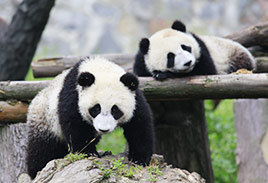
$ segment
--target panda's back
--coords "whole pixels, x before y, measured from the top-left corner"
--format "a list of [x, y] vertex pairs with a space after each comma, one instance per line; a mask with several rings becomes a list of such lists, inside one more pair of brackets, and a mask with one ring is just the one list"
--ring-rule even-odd
[[207, 47], [214, 62], [218, 72], [220, 74], [228, 73], [229, 67], [230, 69], [230, 64], [235, 64], [244, 60], [246, 60], [251, 63], [247, 64], [252, 64], [254, 68], [255, 61], [254, 63], [254, 59], [247, 49], [238, 43], [233, 41], [232, 40], [214, 36], [201, 36], [199, 37], [203, 40]]
[[48, 87], [39, 92], [37, 96], [33, 99], [29, 107], [28, 115], [27, 116], [27, 122], [29, 125], [31, 129], [36, 129], [30, 131], [38, 133], [44, 130], [50, 131], [59, 137], [62, 137], [62, 133], [61, 128], [59, 123], [58, 110], [58, 97], [64, 83], [64, 80], [69, 71], [70, 70], [67, 70], [53, 79], [50, 83]]

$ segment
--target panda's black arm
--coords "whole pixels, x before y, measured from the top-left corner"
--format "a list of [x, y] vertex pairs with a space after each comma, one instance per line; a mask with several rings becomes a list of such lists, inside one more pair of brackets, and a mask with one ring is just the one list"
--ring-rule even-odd
[[135, 58], [135, 60], [133, 70], [135, 74], [139, 76], [143, 76], [147, 77], [152, 76], [151, 74], [146, 67], [144, 59], [144, 54], [139, 51], [136, 55]]
[[61, 125], [64, 138], [69, 147], [69, 151], [74, 152], [80, 152], [85, 153], [89, 156], [93, 155], [95, 156], [99, 156], [97, 152], [95, 147], [98, 142], [100, 137], [96, 137], [96, 132], [93, 127], [86, 122], [82, 120], [81, 116], [78, 113], [74, 112], [68, 112], [70, 113], [65, 113], [64, 118], [62, 115], [61, 118]]
[[126, 123], [122, 126], [124, 130], [124, 134], [128, 143], [129, 147], [129, 153], [128, 157], [133, 163], [144, 165], [142, 166], [148, 165], [149, 162], [152, 154], [154, 150], [154, 143], [155, 139], [154, 134], [154, 128], [152, 114], [148, 104], [145, 99], [142, 93], [138, 90], [136, 93], [136, 109], [134, 113], [134, 115], [130, 122]]

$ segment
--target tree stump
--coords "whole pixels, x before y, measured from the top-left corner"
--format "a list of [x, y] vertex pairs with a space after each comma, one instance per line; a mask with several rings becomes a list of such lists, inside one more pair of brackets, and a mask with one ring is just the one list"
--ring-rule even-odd
[[200, 174], [204, 179], [205, 177], [207, 183], [213, 183], [214, 181], [212, 168], [206, 124], [204, 108], [204, 104], [202, 100], [181, 100], [183, 101], [153, 102], [154, 101], [149, 102], [153, 111], [154, 115], [155, 122], [156, 142], [156, 153], [164, 155], [164, 157], [167, 163], [180, 168], [185, 169], [191, 172], [194, 171]]
[[25, 157], [26, 153], [27, 137], [27, 131], [26, 124], [16, 124], [14, 125], [10, 125], [0, 126], [0, 148], [1, 146], [0, 153], [0, 182], [3, 183], [13, 183], [17, 182], [17, 178], [21, 172], [26, 172]]
[[256, 100], [250, 99], [241, 99], [235, 101], [234, 105], [235, 115], [235, 119], [237, 134], [237, 161], [239, 168], [238, 173], [238, 177], [239, 183], [263, 183], [268, 182], [268, 99], [260, 99]]

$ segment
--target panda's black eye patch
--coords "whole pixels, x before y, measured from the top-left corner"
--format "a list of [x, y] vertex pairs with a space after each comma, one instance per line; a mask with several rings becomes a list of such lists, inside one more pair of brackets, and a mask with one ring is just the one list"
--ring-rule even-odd
[[190, 46], [182, 45], [181, 46], [182, 49], [191, 53], [192, 50]]
[[111, 111], [111, 113], [115, 120], [116, 120], [120, 119], [123, 115], [123, 112], [119, 109], [117, 105], [113, 105]]
[[169, 52], [167, 56], [167, 61], [168, 59], [167, 63], [167, 67], [170, 68], [174, 67], [174, 64], [175, 54], [171, 52]]
[[90, 74], [92, 73], [86, 72], [82, 72], [84, 73], [81, 73], [78, 79], [78, 83], [79, 85], [84, 87], [88, 87], [92, 85], [94, 83], [95, 79], [94, 75]]
[[90, 115], [94, 118], [101, 112], [101, 108], [100, 104], [97, 104], [95, 105], [91, 108], [89, 110]]

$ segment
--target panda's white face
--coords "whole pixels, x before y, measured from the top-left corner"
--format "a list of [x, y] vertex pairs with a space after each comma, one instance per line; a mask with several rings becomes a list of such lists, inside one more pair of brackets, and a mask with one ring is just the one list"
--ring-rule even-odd
[[176, 72], [189, 72], [194, 68], [196, 61], [195, 57], [194, 56], [191, 52], [191, 48], [190, 46], [182, 45], [180, 47], [175, 53], [169, 52], [167, 56], [167, 66], [169, 71]]
[[200, 55], [200, 49], [198, 44], [191, 34], [186, 33], [182, 32], [169, 28], [168, 29], [164, 29], [158, 32], [151, 36], [149, 40], [150, 42], [148, 53], [144, 58], [145, 59], [145, 63], [149, 71], [152, 72], [156, 70], [160, 71], [183, 72], [190, 72], [194, 67], [196, 63], [197, 59]]
[[94, 77], [94, 81], [88, 86], [82, 86], [85, 84], [78, 85], [77, 88], [79, 95], [79, 99], [78, 104], [80, 112], [84, 120], [92, 124], [96, 130], [101, 133], [108, 133], [114, 130], [114, 128], [118, 126], [118, 124], [123, 123], [128, 121], [132, 118], [136, 103], [135, 102], [135, 91], [131, 91], [121, 80], [122, 76], [126, 74], [126, 73], [122, 68], [117, 65], [106, 60], [101, 58], [97, 58], [82, 62], [79, 68], [79, 73], [85, 76], [82, 76], [90, 82]]

